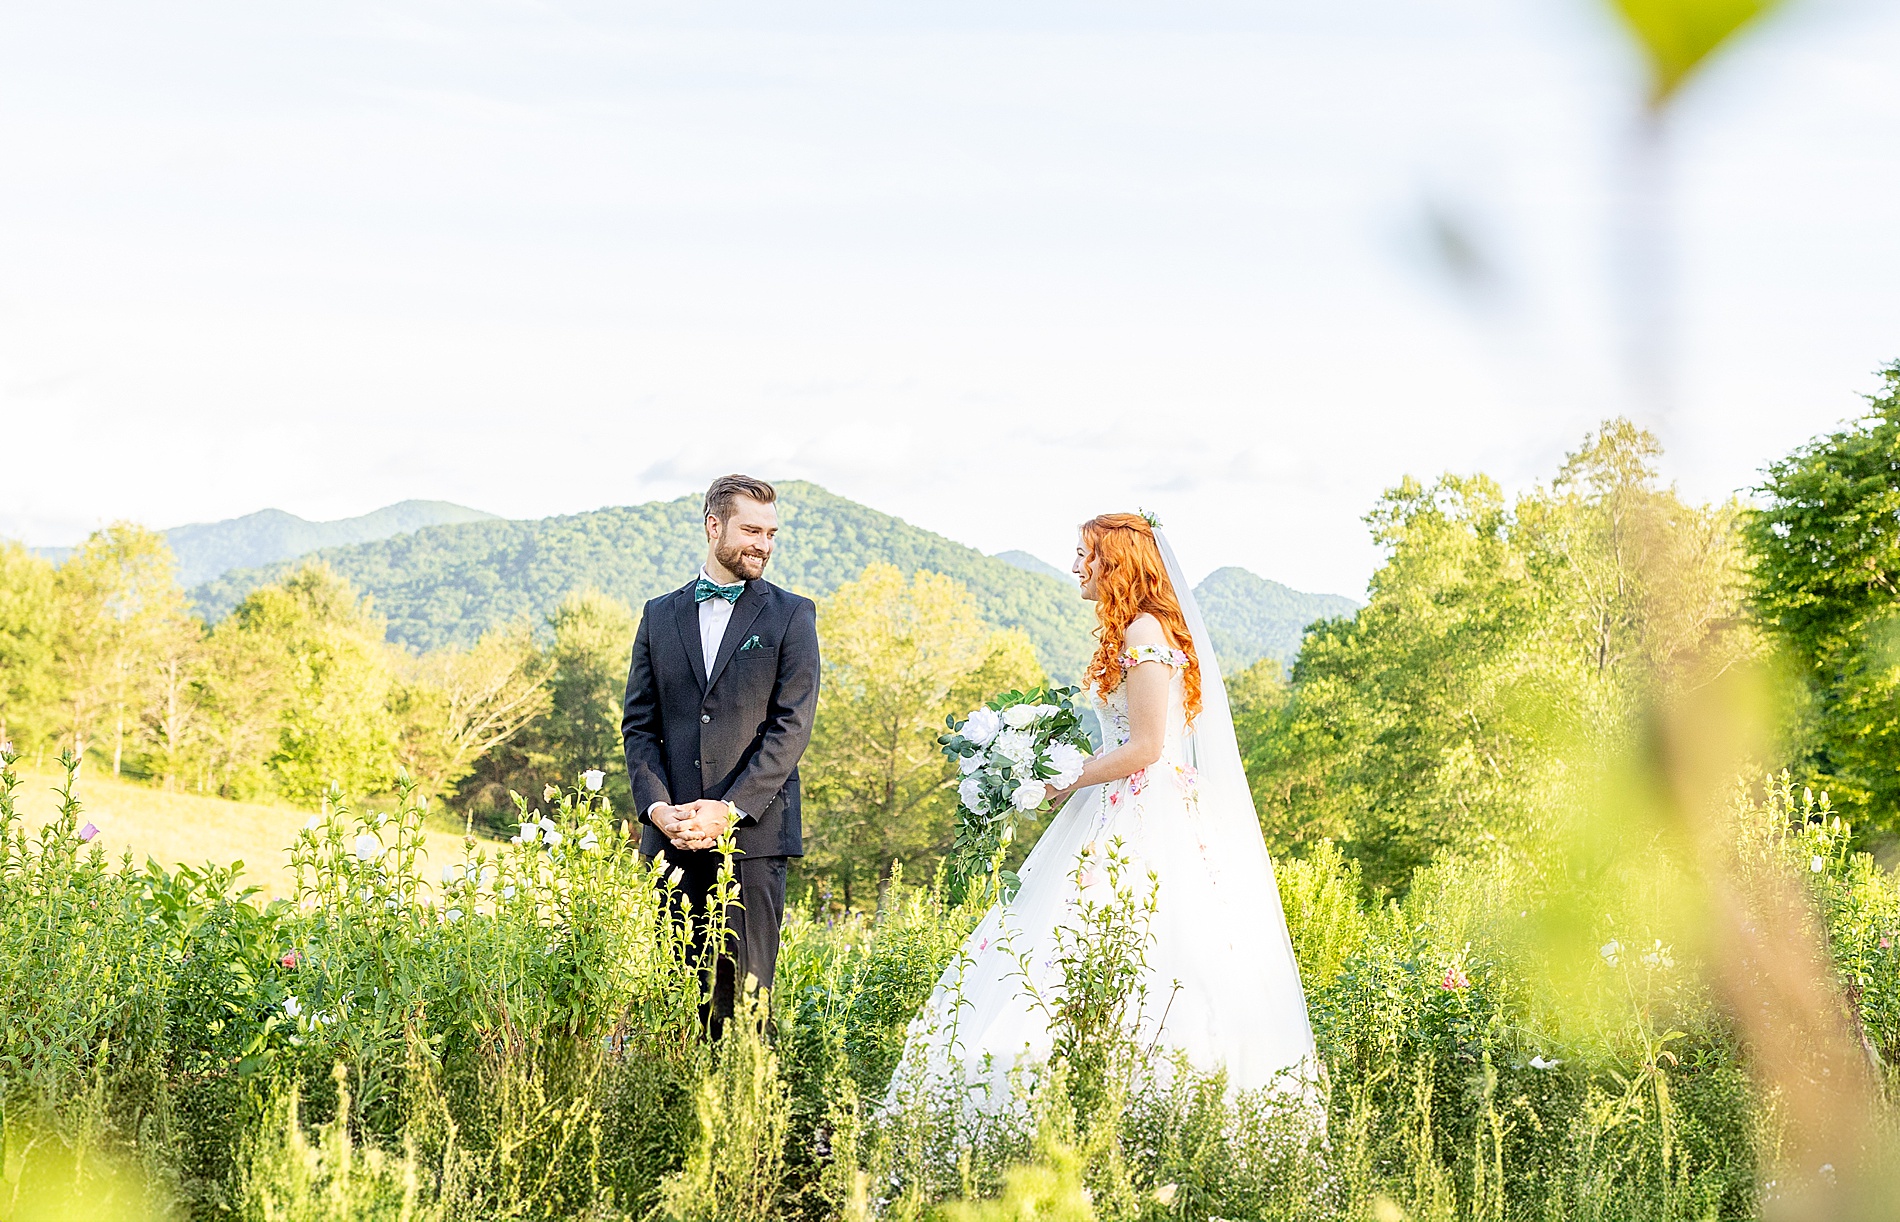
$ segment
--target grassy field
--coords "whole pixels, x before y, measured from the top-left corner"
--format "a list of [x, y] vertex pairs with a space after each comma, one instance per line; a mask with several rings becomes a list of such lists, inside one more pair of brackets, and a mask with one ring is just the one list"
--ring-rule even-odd
[[[78, 791], [87, 819], [101, 831], [96, 841], [115, 861], [128, 849], [139, 864], [149, 856], [164, 865], [243, 862], [245, 876], [264, 889], [265, 898], [291, 898], [295, 886], [287, 851], [312, 811], [288, 805], [240, 802], [194, 794], [168, 792], [143, 784], [119, 780], [90, 765], [81, 774]], [[62, 772], [21, 767], [20, 805], [26, 824], [37, 829], [57, 813]], [[437, 864], [461, 860], [461, 836], [433, 830], [426, 832], [426, 855]]]

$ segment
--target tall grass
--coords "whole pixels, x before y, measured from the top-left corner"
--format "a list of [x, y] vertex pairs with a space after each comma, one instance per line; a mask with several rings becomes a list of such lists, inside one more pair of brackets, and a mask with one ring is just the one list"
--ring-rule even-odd
[[[893, 880], [875, 915], [789, 914], [778, 989], [750, 1000], [716, 1044], [701, 1021], [702, 981], [667, 910], [666, 881], [629, 851], [607, 803], [580, 788], [523, 808], [521, 844], [467, 844], [464, 861], [426, 878], [416, 852], [425, 811], [410, 794], [391, 817], [334, 808], [293, 846], [298, 900], [263, 905], [231, 874], [114, 862], [90, 842], [69, 775], [58, 820], [29, 836], [14, 810], [18, 778], [5, 758], [0, 791], [0, 1217], [228, 1218], [973, 1219], [1715, 1218], [1756, 1216], [1791, 1177], [1821, 1172], [1784, 1163], [1788, 1134], [1776, 1097], [1762, 1089], [1701, 963], [1707, 948], [1673, 939], [1657, 875], [1581, 884], [1562, 869], [1447, 859], [1420, 873], [1402, 902], [1367, 903], [1351, 866], [1327, 845], [1280, 867], [1282, 899], [1309, 996], [1324, 1072], [1302, 1091], [1243, 1093], [1135, 1042], [1131, 985], [1147, 948], [1143, 894], [1115, 863], [1117, 897], [1071, 931], [1062, 988], [1043, 1001], [1059, 1036], [1052, 1061], [1017, 1072], [1013, 1097], [981, 1107], [904, 1059], [906, 1029], [979, 914], [947, 902], [940, 881]], [[1806, 890], [1852, 1030], [1888, 1091], [1900, 1043], [1900, 884], [1861, 854], [1825, 802], [1779, 780], [1740, 794], [1730, 820], [1737, 859]], [[1549, 932], [1578, 925], [1587, 951], [1565, 960]]]

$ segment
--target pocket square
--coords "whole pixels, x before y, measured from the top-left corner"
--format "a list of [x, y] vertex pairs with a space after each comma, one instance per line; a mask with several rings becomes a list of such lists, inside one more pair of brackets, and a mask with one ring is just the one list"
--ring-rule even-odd
[[751, 636], [744, 642], [740, 648], [741, 652], [755, 648], [762, 648], [762, 642], [760, 636], [756, 634]]

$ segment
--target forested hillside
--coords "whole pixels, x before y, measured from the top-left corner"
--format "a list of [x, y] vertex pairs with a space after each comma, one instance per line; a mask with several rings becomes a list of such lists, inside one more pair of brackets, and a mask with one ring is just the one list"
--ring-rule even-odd
[[[418, 650], [472, 642], [488, 628], [523, 617], [543, 622], [569, 594], [592, 587], [633, 607], [684, 582], [704, 558], [699, 498], [695, 496], [532, 521], [491, 521], [433, 527], [374, 543], [320, 551], [316, 556], [368, 596], [389, 625], [391, 639]], [[1086, 656], [1092, 619], [1088, 607], [1059, 579], [1035, 574], [801, 481], [779, 485], [784, 532], [767, 576], [783, 586], [824, 597], [875, 562], [888, 563], [907, 575], [923, 569], [951, 576], [966, 585], [993, 626], [1024, 630], [1044, 665], [1058, 678], [1077, 675]], [[251, 589], [284, 574], [288, 564], [232, 573], [193, 592], [200, 614], [215, 622]]]
[[1359, 605], [1351, 599], [1336, 595], [1305, 593], [1260, 577], [1244, 569], [1230, 566], [1215, 571], [1196, 587], [1195, 594], [1224, 670], [1232, 674], [1267, 656], [1289, 667], [1298, 655], [1305, 628], [1319, 620], [1354, 615]]

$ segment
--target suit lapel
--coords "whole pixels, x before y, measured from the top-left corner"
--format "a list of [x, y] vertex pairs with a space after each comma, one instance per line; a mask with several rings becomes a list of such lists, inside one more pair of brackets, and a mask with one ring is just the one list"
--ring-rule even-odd
[[698, 605], [693, 595], [693, 589], [697, 582], [697, 577], [693, 585], [681, 590], [676, 596], [674, 617], [689, 669], [703, 695], [709, 688], [699, 627]]
[[763, 579], [747, 582], [745, 591], [735, 603], [718, 650], [711, 674], [706, 683], [706, 691], [716, 684], [727, 664], [737, 650], [761, 612], [766, 597], [760, 591]]

